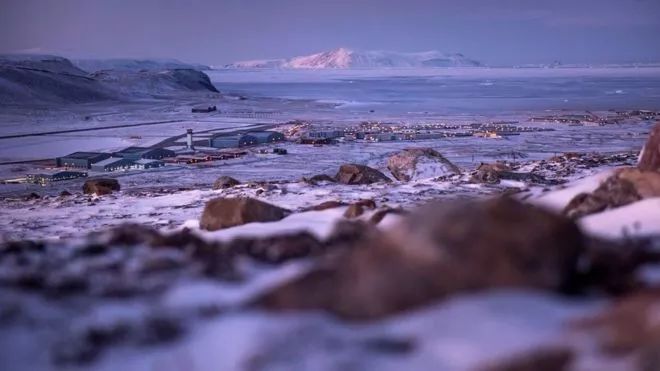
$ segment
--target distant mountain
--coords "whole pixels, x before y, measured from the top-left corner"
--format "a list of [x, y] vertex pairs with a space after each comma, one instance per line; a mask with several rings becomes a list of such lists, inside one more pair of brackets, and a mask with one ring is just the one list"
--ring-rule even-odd
[[468, 58], [461, 54], [450, 54], [433, 51], [414, 53], [404, 53], [385, 51], [357, 51], [345, 48], [340, 48], [335, 50], [287, 59], [260, 60], [239, 62], [227, 65], [224, 67], [241, 69], [258, 68], [305, 69], [341, 69], [364, 68], [395, 68], [418, 67], [471, 67], [482, 66], [479, 62]]
[[69, 59], [48, 55], [0, 55], [0, 107], [3, 103], [10, 104], [77, 103], [111, 100], [129, 100], [136, 97], [159, 97], [200, 92], [218, 92], [206, 74], [197, 70], [179, 68], [155, 70], [105, 70], [91, 74], [77, 67]]
[[69, 60], [61, 57], [46, 55], [0, 55], [0, 102], [13, 104], [36, 103], [50, 102], [55, 103], [82, 103], [116, 98], [115, 92], [73, 65]]
[[198, 64], [191, 64], [182, 62], [175, 59], [132, 59], [122, 58], [120, 59], [79, 59], [73, 60], [73, 64], [81, 69], [91, 73], [106, 70], [131, 71], [141, 71], [145, 70], [150, 71], [174, 69], [191, 69], [201, 71], [210, 70], [209, 66]]

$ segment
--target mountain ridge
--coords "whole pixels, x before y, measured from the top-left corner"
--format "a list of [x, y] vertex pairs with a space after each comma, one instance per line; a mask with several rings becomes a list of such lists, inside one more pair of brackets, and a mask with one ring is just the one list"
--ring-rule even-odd
[[370, 68], [441, 67], [474, 67], [483, 66], [480, 62], [466, 57], [460, 53], [443, 53], [436, 51], [414, 52], [399, 52], [372, 50], [368, 51], [360, 51], [342, 47], [337, 49], [304, 56], [299, 56], [286, 59], [275, 59], [255, 60], [238, 62], [225, 65], [224, 68], [233, 69], [335, 69]]

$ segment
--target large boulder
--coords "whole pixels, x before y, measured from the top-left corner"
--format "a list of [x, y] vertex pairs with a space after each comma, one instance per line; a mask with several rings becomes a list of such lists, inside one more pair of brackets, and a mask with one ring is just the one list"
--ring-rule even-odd
[[378, 182], [391, 182], [391, 180], [381, 172], [377, 170], [364, 165], [354, 164], [345, 164], [340, 166], [339, 170], [335, 177], [336, 181], [340, 183], [351, 185], [370, 184]]
[[573, 222], [561, 216], [508, 199], [498, 199], [482, 202], [476, 201], [429, 205], [406, 217], [400, 226], [385, 233], [367, 223], [349, 222], [352, 228], [343, 227], [339, 237], [330, 237], [330, 241], [338, 241], [327, 249], [338, 252], [305, 275], [277, 288], [257, 299], [256, 304], [274, 310], [323, 309], [346, 319], [374, 319], [421, 306], [456, 293], [496, 287], [528, 287], [560, 292], [570, 291], [573, 287], [580, 255], [583, 249], [582, 234]]
[[119, 182], [115, 179], [109, 178], [96, 178], [86, 180], [82, 188], [84, 194], [90, 194], [103, 195], [110, 194], [114, 191], [120, 191], [120, 186]]
[[660, 171], [660, 122], [654, 126], [643, 149], [638, 164], [638, 168], [643, 171]]
[[387, 167], [395, 178], [400, 181], [407, 181], [432, 178], [450, 175], [460, 174], [460, 169], [435, 150], [428, 148], [409, 148], [401, 151], [389, 157]]
[[217, 190], [220, 189], [225, 189], [234, 187], [241, 184], [240, 183], [240, 182], [234, 178], [233, 178], [229, 176], [221, 176], [214, 182], [213, 189]]
[[200, 221], [200, 228], [211, 231], [213, 231], [240, 225], [255, 222], [268, 222], [277, 221], [282, 219], [289, 214], [288, 210], [251, 198], [216, 198], [207, 202], [203, 211]]

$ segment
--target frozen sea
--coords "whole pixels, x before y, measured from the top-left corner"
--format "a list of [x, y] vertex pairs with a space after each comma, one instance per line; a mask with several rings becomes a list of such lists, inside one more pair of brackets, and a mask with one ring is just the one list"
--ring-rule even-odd
[[510, 114], [544, 110], [660, 109], [660, 67], [621, 68], [472, 68], [347, 70], [218, 70], [208, 72], [215, 85], [223, 92], [252, 96], [304, 99], [339, 104], [338, 109], [350, 112], [361, 112], [373, 110], [375, 114], [406, 115], [492, 115], [506, 113]]

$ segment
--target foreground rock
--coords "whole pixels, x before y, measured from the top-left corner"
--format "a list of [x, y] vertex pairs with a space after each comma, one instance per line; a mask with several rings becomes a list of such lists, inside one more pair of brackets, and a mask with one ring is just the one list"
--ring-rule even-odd
[[343, 184], [352, 185], [370, 184], [378, 182], [391, 182], [391, 180], [381, 172], [377, 170], [364, 165], [354, 164], [346, 164], [341, 166], [335, 177], [336, 181]]
[[649, 171], [641, 171], [637, 169], [627, 168], [618, 171], [604, 181], [596, 190], [591, 193], [583, 193], [574, 197], [564, 209], [564, 214], [571, 218], [578, 218], [603, 211], [608, 209], [615, 208], [631, 204], [645, 198], [660, 197], [660, 173]]
[[660, 370], [660, 325], [657, 321], [660, 305], [660, 292], [655, 289], [633, 294], [623, 298], [593, 317], [585, 318], [574, 323], [574, 327], [592, 335], [600, 352], [609, 356], [620, 356], [633, 357], [637, 364], [637, 370], [643, 371]]
[[90, 179], [86, 180], [82, 188], [84, 194], [90, 194], [103, 195], [110, 194], [114, 191], [120, 191], [120, 186], [119, 182], [115, 179], [109, 178], [97, 178], [95, 179]]
[[226, 189], [234, 187], [241, 184], [238, 180], [229, 176], [221, 176], [214, 182], [213, 189], [217, 190], [222, 189]]
[[572, 362], [575, 357], [574, 351], [569, 348], [559, 347], [549, 347], [534, 350], [526, 353], [488, 364], [478, 368], [477, 371], [569, 371]]
[[272, 205], [262, 201], [250, 198], [217, 198], [207, 202], [200, 220], [200, 228], [211, 231], [213, 231], [240, 225], [255, 222], [271, 222], [283, 219], [290, 213], [288, 210]]
[[640, 159], [638, 164], [638, 168], [643, 171], [660, 171], [660, 123], [657, 123], [652, 130], [641, 154]]
[[406, 181], [432, 178], [451, 175], [460, 174], [460, 169], [435, 150], [428, 148], [409, 148], [391, 156], [388, 160], [387, 166], [394, 178], [400, 181]]
[[341, 253], [322, 262], [317, 269], [298, 279], [273, 290], [256, 301], [257, 305], [276, 310], [323, 309], [346, 319], [374, 319], [414, 308], [455, 293], [498, 287], [529, 287], [561, 292], [571, 291], [576, 283], [578, 259], [583, 251], [583, 238], [578, 228], [572, 221], [543, 210], [508, 199], [499, 199], [483, 202], [459, 202], [425, 207], [405, 219], [404, 226], [385, 234], [369, 224], [351, 223], [354, 227], [343, 229], [343, 236], [349, 231], [350, 239], [338, 238]]

